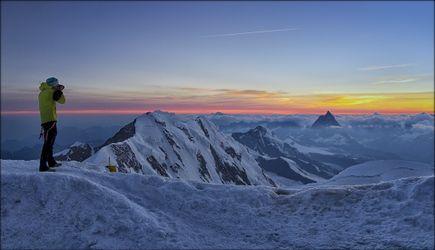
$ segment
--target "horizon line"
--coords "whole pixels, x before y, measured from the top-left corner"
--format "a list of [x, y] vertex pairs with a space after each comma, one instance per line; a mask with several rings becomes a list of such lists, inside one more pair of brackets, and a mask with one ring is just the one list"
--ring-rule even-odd
[[[182, 111], [170, 110], [149, 110], [145, 109], [141, 110], [113, 110], [91, 109], [85, 110], [60, 110], [56, 113], [63, 115], [140, 115], [149, 112], [154, 112], [159, 111], [178, 114], [196, 114], [200, 115], [220, 113], [231, 115], [317, 115], [326, 113], [327, 111], [339, 115], [368, 115], [376, 113], [383, 115], [408, 115], [425, 113], [435, 115], [435, 111], [405, 111], [407, 110], [399, 111], [382, 111], [369, 110], [365, 111], [359, 110], [338, 111], [340, 110], [332, 111], [335, 109], [326, 109], [322, 111], [290, 112], [292, 111], [271, 111], [267, 112], [264, 110], [237, 110], [215, 111], [209, 111], [209, 112], [197, 110], [186, 110]], [[39, 111], [35, 110], [17, 110], [13, 111], [1, 111], [0, 115], [39, 115]]]

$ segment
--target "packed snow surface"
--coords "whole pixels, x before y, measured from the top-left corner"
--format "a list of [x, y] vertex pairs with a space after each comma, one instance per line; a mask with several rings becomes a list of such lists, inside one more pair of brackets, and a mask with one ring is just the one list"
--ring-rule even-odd
[[331, 184], [348, 185], [361, 184], [376, 183], [384, 181], [389, 181], [407, 177], [426, 176], [434, 174], [434, 165], [410, 161], [394, 160], [380, 160], [376, 161], [371, 161], [349, 167], [338, 174], [325, 183]]
[[434, 249], [433, 205], [434, 207], [434, 176], [414, 177], [368, 185], [318, 187], [314, 186], [291, 190], [262, 186], [245, 186], [210, 184], [172, 179], [151, 175], [97, 172], [86, 168], [86, 163], [67, 162], [54, 173], [37, 173], [38, 161], [1, 161], [1, 248], [102, 248], [299, 248], [351, 248], [380, 249], [391, 248]]

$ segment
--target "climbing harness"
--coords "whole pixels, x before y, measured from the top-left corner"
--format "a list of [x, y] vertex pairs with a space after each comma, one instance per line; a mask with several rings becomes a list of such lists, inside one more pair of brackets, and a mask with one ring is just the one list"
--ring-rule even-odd
[[54, 127], [56, 124], [56, 122], [53, 122], [53, 125], [46, 131], [44, 131], [44, 129], [42, 125], [41, 126], [40, 134], [39, 136], [39, 140], [43, 135], [44, 137], [44, 141], [46, 141], [48, 136], [49, 131], [54, 128]]

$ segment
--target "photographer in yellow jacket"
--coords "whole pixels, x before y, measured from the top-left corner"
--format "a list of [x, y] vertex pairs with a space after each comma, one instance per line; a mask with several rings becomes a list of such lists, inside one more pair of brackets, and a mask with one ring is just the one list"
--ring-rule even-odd
[[39, 87], [40, 91], [38, 99], [39, 99], [39, 107], [41, 122], [41, 135], [44, 139], [44, 142], [41, 153], [39, 171], [43, 172], [47, 171], [54, 172], [53, 168], [59, 166], [60, 164], [56, 162], [53, 156], [53, 147], [56, 137], [57, 133], [57, 129], [56, 125], [57, 121], [56, 106], [56, 102], [61, 104], [65, 104], [65, 98], [63, 92], [64, 86], [59, 84], [58, 79], [51, 77], [46, 80], [47, 81], [41, 83]]

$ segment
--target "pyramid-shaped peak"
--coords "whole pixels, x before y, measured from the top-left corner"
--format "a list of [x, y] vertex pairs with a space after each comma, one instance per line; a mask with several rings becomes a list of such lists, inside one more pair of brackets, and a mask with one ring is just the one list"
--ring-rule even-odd
[[340, 125], [336, 120], [333, 114], [328, 110], [325, 115], [320, 115], [317, 120], [313, 123], [312, 127], [314, 128], [318, 128], [336, 126], [340, 126]]

